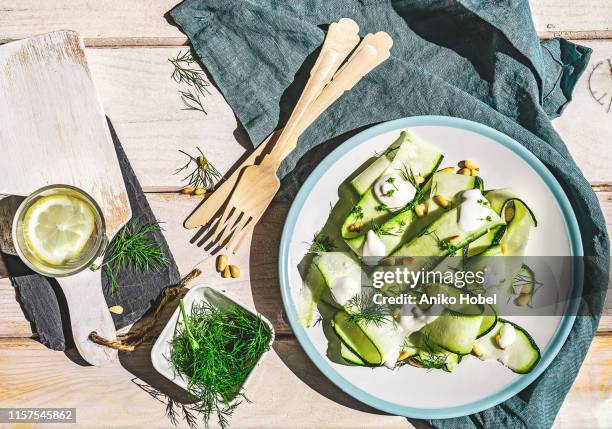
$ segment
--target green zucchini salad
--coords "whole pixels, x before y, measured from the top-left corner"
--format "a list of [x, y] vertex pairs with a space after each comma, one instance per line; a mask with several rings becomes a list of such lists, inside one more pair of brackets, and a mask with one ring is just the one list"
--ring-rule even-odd
[[[528, 332], [512, 321], [499, 317], [495, 302], [472, 299], [455, 301], [430, 302], [429, 297], [480, 296], [478, 285], [423, 281], [408, 288], [384, 276], [400, 267], [416, 272], [430, 270], [451, 273], [459, 262], [465, 272], [483, 272], [488, 284], [504, 291], [513, 306], [527, 306], [539, 285], [531, 269], [522, 262], [531, 229], [537, 226], [535, 215], [523, 201], [509, 189], [486, 189], [479, 166], [467, 159], [458, 163], [457, 167], [442, 167], [443, 155], [434, 147], [404, 131], [384, 152], [378, 154], [345, 181], [346, 192], [339, 192], [340, 200], [332, 209], [326, 223], [313, 239], [308, 253], [298, 266], [305, 282], [297, 302], [301, 325], [308, 327], [321, 326], [328, 341], [328, 358], [339, 364], [396, 369], [406, 366], [451, 372], [465, 359], [495, 360], [516, 373], [529, 373], [540, 360], [540, 350]], [[502, 269], [491, 269], [492, 261], [505, 261]], [[411, 304], [396, 298], [406, 294], [414, 298]]]

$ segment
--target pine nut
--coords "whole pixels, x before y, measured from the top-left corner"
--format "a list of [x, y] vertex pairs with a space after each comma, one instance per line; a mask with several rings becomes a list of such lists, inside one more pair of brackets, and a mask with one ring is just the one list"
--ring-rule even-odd
[[514, 207], [508, 206], [507, 206], [504, 211], [504, 216], [505, 220], [507, 223], [511, 221], [514, 217], [515, 215], [515, 211]]
[[472, 349], [472, 354], [473, 354], [478, 357], [482, 357], [484, 353], [482, 349], [478, 344], [474, 343]]
[[216, 264], [216, 268], [218, 272], [223, 272], [228, 264], [228, 256], [224, 254], [222, 254], [217, 257]]
[[504, 254], [504, 257], [507, 253], [507, 243], [503, 242], [505, 243], [502, 243], [500, 247], [501, 247], [501, 252], [503, 256]]
[[240, 276], [240, 268], [236, 265], [229, 265], [229, 267], [230, 273], [232, 278], [239, 278]]
[[224, 269], [222, 273], [222, 277], [225, 278], [230, 278], [231, 276], [230, 266], [228, 264]]
[[518, 306], [524, 306], [528, 304], [530, 298], [530, 294], [522, 293], [515, 299], [515, 304]]
[[479, 168], [476, 164], [469, 160], [463, 160], [459, 162], [458, 166], [461, 168], [466, 168], [472, 170], [479, 170]]
[[454, 167], [446, 167], [436, 171], [439, 173], [447, 173], [451, 174], [454, 173]]
[[416, 184], [422, 184], [425, 180], [425, 178], [419, 175], [415, 176], [414, 175], [414, 180]]
[[400, 361], [402, 361], [407, 358], [410, 354], [410, 352], [406, 350], [401, 350], [400, 352], [397, 360]]
[[427, 213], [427, 209], [425, 205], [426, 204], [419, 204], [415, 206], [415, 213], [417, 216], [418, 217], [422, 217]]
[[196, 188], [194, 192], [192, 193], [195, 195], [204, 195], [206, 193], [206, 189], [201, 187], [200, 188]]
[[181, 188], [180, 193], [183, 194], [188, 195], [193, 194], [195, 190], [194, 189], [193, 187], [186, 187], [182, 189]]
[[472, 171], [470, 169], [466, 168], [461, 168], [457, 173], [457, 174], [469, 176], [472, 175]]
[[448, 238], [448, 242], [452, 244], [456, 244], [460, 241], [460, 237], [459, 235], [455, 235]]
[[124, 308], [120, 305], [117, 305], [109, 307], [109, 311], [112, 313], [117, 314], [121, 314], [124, 312]]
[[433, 198], [437, 205], [443, 208], [447, 208], [449, 207], [449, 203], [447, 199], [444, 196], [440, 195], [435, 195], [434, 198]]

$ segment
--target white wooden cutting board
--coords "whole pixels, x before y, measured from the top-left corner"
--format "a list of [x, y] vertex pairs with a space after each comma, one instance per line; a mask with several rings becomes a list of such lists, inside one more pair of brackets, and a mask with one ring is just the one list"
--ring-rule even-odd
[[[109, 239], [131, 218], [131, 209], [110, 133], [88, 66], [82, 41], [77, 33], [70, 31], [58, 31], [0, 46], [0, 154], [0, 194], [27, 196], [38, 188], [52, 184], [69, 184], [83, 189], [97, 201], [104, 215]], [[93, 343], [86, 338], [92, 330], [113, 339], [116, 334], [101, 289], [100, 272], [84, 271], [74, 276], [58, 279], [68, 302], [73, 333], [78, 350], [89, 363], [102, 364], [116, 357], [116, 353]]]

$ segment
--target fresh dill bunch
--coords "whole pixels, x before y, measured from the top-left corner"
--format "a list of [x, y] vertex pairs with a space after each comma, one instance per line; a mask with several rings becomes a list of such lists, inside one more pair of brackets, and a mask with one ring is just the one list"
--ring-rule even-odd
[[385, 304], [376, 304], [372, 298], [372, 294], [367, 292], [365, 290], [353, 296], [347, 303], [345, 307], [349, 309], [348, 316], [348, 320], [354, 323], [360, 322], [371, 323], [379, 326], [390, 321], [390, 316], [392, 316], [392, 311], [391, 307]]
[[117, 278], [117, 274], [121, 271], [127, 269], [134, 269], [141, 272], [154, 270], [156, 271], [169, 265], [170, 261], [159, 244], [155, 240], [152, 236], [152, 233], [162, 230], [158, 222], [141, 223], [139, 219], [133, 219], [125, 225], [111, 243], [107, 250], [102, 264], [95, 269], [103, 268], [110, 280], [112, 294], [116, 294], [119, 290], [119, 284]]
[[238, 307], [233, 307], [226, 312], [207, 302], [193, 304], [189, 317], [182, 304], [181, 319], [177, 324], [172, 342], [169, 360], [175, 371], [186, 379], [189, 393], [195, 403], [193, 409], [201, 414], [206, 428], [215, 414], [220, 428], [228, 427], [230, 417], [243, 400], [247, 400], [242, 392], [242, 385], [262, 354], [268, 350], [272, 335], [270, 329], [260, 317], [246, 312]]
[[180, 90], [181, 98], [186, 107], [185, 110], [195, 110], [207, 113], [201, 100], [200, 96], [210, 95], [208, 88], [210, 84], [204, 73], [199, 67], [193, 68], [198, 65], [189, 48], [184, 51], [180, 51], [177, 56], [168, 60], [174, 67], [171, 77], [176, 83], [189, 85], [190, 89], [186, 91]]
[[309, 249], [309, 253], [318, 253], [329, 252], [333, 251], [335, 247], [331, 238], [326, 234], [320, 231], [314, 235], [313, 240], [310, 244]]
[[212, 191], [217, 183], [222, 179], [222, 175], [207, 158], [199, 147], [196, 147], [200, 155], [195, 157], [184, 151], [178, 150], [189, 158], [186, 164], [176, 170], [174, 174], [179, 174], [191, 168], [192, 168], [191, 172], [181, 180], [188, 182], [184, 190], [190, 190], [186, 193], [192, 193], [199, 189], [206, 191]]

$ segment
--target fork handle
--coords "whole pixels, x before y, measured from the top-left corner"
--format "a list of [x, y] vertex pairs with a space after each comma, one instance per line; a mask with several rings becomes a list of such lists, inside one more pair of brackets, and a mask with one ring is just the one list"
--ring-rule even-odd
[[368, 34], [362, 41], [346, 63], [336, 73], [329, 84], [324, 88], [320, 94], [308, 107], [293, 130], [287, 133], [284, 139], [279, 138], [271, 153], [267, 157], [269, 162], [274, 162], [278, 164], [295, 148], [300, 135], [332, 104], [346, 92], [352, 88], [368, 73], [389, 57], [392, 40], [388, 34], [383, 32]]

